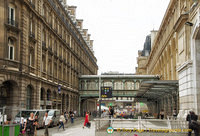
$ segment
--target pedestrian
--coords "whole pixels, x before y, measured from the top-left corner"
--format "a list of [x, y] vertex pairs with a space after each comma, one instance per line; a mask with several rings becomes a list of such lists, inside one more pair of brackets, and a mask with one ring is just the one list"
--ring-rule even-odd
[[24, 130], [26, 131], [26, 135], [29, 136], [34, 136], [35, 127], [34, 122], [35, 121], [34, 118], [34, 114], [32, 113], [30, 113], [30, 116], [27, 120], [25, 124]]
[[39, 124], [38, 123], [38, 115], [36, 115], [35, 118], [34, 123], [35, 127], [35, 131], [34, 135], [37, 136], [37, 128]]
[[109, 116], [110, 118], [113, 117], [114, 111], [112, 107], [110, 105], [109, 110]]
[[66, 124], [68, 122], [68, 118], [69, 116], [67, 110], [64, 114]]
[[22, 114], [20, 120], [20, 131], [21, 135], [24, 128], [25, 123], [24, 122], [24, 114]]
[[60, 121], [60, 125], [58, 129], [58, 132], [60, 128], [63, 127], [63, 130], [65, 130], [64, 127], [65, 120], [64, 113], [62, 113], [59, 120]]
[[86, 112], [85, 117], [85, 119], [83, 128], [83, 130], [85, 126], [89, 128], [90, 128], [89, 115], [88, 113], [90, 112]]
[[173, 114], [173, 118], [176, 119], [177, 117], [176, 107], [175, 109], [174, 107]]
[[70, 115], [71, 120], [71, 124], [75, 123], [74, 122], [74, 113], [72, 111]]
[[164, 119], [164, 111], [163, 108], [160, 112], [161, 119]]
[[45, 129], [44, 134], [45, 136], [49, 136], [48, 127], [49, 127], [52, 120], [51, 119], [48, 115], [48, 113], [46, 112], [44, 117], [43, 120], [44, 127]]
[[186, 121], [189, 121], [189, 129], [190, 129], [192, 130], [188, 132], [188, 136], [191, 136], [192, 131], [194, 130], [195, 136], [198, 136], [199, 132], [198, 131], [200, 126], [199, 126], [197, 121], [198, 117], [195, 113], [194, 111], [190, 111], [186, 118]]

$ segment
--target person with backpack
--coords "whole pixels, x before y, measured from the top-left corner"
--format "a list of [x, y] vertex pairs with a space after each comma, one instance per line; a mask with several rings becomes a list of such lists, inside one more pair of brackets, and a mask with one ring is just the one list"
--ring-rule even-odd
[[30, 113], [30, 116], [27, 120], [25, 124], [24, 130], [26, 131], [26, 135], [29, 136], [34, 136], [35, 129], [35, 125], [34, 121], [35, 123], [34, 114], [32, 113]]
[[188, 136], [191, 136], [192, 131], [194, 130], [195, 136], [200, 136], [198, 134], [200, 133], [198, 131], [200, 126], [199, 126], [197, 121], [198, 117], [195, 113], [194, 111], [190, 111], [186, 118], [186, 121], [189, 121], [189, 129], [190, 129], [192, 130], [188, 132]]

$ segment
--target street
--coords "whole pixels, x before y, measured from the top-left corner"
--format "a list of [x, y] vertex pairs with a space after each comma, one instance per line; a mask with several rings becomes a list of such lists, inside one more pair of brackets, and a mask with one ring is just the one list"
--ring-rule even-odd
[[[83, 130], [82, 126], [83, 128], [84, 118], [78, 118], [76, 119], [75, 120], [75, 121], [73, 125], [72, 126], [70, 122], [67, 122], [67, 124], [65, 124], [65, 130], [64, 130], [61, 128], [58, 132], [58, 126], [57, 126], [53, 128], [49, 128], [49, 132], [50, 136], [81, 136], [79, 135], [84, 136], [94, 136], [95, 134], [95, 128], [94, 123], [95, 122], [91, 121], [91, 127], [90, 129], [85, 127]], [[44, 129], [40, 129], [37, 131], [38, 135], [39, 136], [44, 136]]]

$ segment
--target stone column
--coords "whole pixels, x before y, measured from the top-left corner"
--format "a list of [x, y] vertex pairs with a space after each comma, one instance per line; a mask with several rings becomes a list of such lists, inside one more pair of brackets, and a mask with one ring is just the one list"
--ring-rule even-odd
[[84, 80], [84, 90], [87, 90], [87, 80]]
[[78, 115], [81, 116], [81, 97], [79, 96], [78, 100], [79, 104], [78, 107], [79, 107], [78, 111]]
[[47, 104], [46, 106], [47, 102], [47, 90], [44, 90], [44, 95], [43, 93], [44, 97], [43, 95], [44, 101], [43, 99], [44, 103], [44, 109], [46, 109]]
[[136, 82], [138, 81], [134, 80], [134, 90], [136, 90]]
[[122, 90], [125, 90], [125, 84], [126, 80], [122, 80]]

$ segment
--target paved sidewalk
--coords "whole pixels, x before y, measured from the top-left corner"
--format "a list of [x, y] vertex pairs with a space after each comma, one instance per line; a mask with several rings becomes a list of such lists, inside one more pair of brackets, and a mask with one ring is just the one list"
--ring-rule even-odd
[[[70, 120], [69, 119], [66, 125], [65, 123], [65, 131], [66, 131], [71, 128], [74, 127], [78, 126], [81, 125], [79, 126], [83, 125], [84, 121], [84, 118], [83, 117], [79, 117], [74, 120], [74, 124], [71, 124]], [[49, 128], [49, 132], [50, 136], [53, 136], [53, 134], [60, 133], [64, 132], [63, 131], [62, 127], [58, 132], [58, 126], [51, 128]], [[37, 131], [37, 136], [44, 136], [44, 129], [43, 128], [38, 130]], [[61, 134], [60, 136], [62, 136]]]

